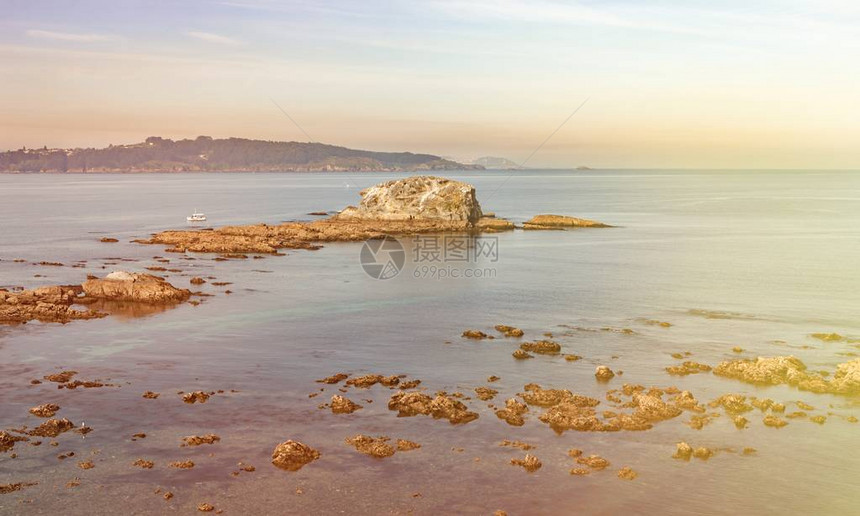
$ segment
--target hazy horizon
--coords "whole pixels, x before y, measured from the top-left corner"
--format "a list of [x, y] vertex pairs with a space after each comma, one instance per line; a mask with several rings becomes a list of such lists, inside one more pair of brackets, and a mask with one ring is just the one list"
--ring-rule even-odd
[[[140, 142], [150, 135], [182, 140], [200, 135], [284, 141], [315, 141], [357, 149], [427, 153], [460, 160], [494, 155], [521, 163], [588, 97], [588, 103], [526, 164], [530, 168], [565, 168], [583, 165], [595, 168], [860, 169], [860, 151], [852, 136], [860, 108], [853, 86], [860, 49], [858, 34], [860, 6], [850, 2], [768, 1], [752, 6], [736, 1], [722, 3], [661, 1], [644, 4], [622, 1], [563, 3], [546, 0], [485, 2], [276, 2], [267, 0], [103, 3], [91, 1], [30, 3], [12, 0], [0, 24], [0, 62], [6, 78], [0, 108], [0, 148], [95, 147]], [[273, 99], [301, 125], [305, 134], [272, 103]]]

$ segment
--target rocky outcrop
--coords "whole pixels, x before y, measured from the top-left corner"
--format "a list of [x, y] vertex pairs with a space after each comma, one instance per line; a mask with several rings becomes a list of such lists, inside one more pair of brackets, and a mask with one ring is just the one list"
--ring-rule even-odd
[[87, 297], [94, 299], [101, 299], [117, 301], [129, 301], [156, 304], [175, 303], [187, 300], [192, 293], [186, 289], [178, 289], [160, 277], [146, 274], [130, 273], [123, 271], [118, 271], [108, 274], [104, 279], [89, 279], [82, 284], [82, 288]]
[[407, 221], [413, 220], [459, 222], [465, 225], [474, 225], [482, 216], [481, 208], [477, 200], [474, 186], [465, 183], [435, 176], [416, 176], [408, 178], [385, 182], [361, 191], [361, 200], [358, 207], [348, 207], [335, 216], [339, 219], [349, 219]]
[[715, 367], [713, 371], [715, 375], [738, 379], [749, 383], [771, 385], [787, 384], [801, 389], [818, 393], [826, 393], [846, 395], [860, 395], [860, 358], [838, 365], [831, 379], [820, 373], [808, 371], [806, 365], [800, 360], [793, 356], [780, 356], [778, 357], [759, 357], [754, 360], [737, 360], [724, 362]]
[[79, 302], [79, 296], [82, 291], [81, 286], [48, 286], [16, 293], [0, 290], [0, 324], [9, 324], [24, 323], [34, 320], [45, 322], [53, 322], [66, 323], [73, 320], [98, 318], [108, 315], [94, 311], [73, 309], [72, 305]]
[[318, 451], [303, 443], [291, 440], [287, 440], [276, 447], [272, 454], [272, 462], [276, 467], [290, 471], [297, 471], [306, 465], [318, 459], [321, 455]]
[[566, 216], [556, 215], [537, 215], [522, 224], [524, 229], [553, 229], [576, 228], [605, 228], [611, 226], [597, 221]]

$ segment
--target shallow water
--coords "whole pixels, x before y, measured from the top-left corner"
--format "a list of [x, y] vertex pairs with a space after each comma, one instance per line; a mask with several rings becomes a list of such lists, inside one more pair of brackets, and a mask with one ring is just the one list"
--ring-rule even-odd
[[[488, 513], [501, 508], [510, 514], [802, 512], [848, 514], [858, 506], [859, 427], [838, 416], [860, 416], [857, 400], [797, 391], [789, 386], [758, 387], [704, 373], [680, 378], [666, 374], [674, 352], [691, 351], [690, 359], [713, 365], [730, 358], [795, 354], [814, 370], [830, 370], [860, 351], [854, 343], [823, 343], [807, 336], [815, 331], [860, 336], [860, 174], [849, 172], [588, 171], [456, 172], [449, 175], [475, 184], [483, 209], [520, 222], [537, 213], [561, 213], [600, 220], [616, 226], [611, 229], [498, 233], [498, 260], [450, 264], [454, 270], [482, 269], [486, 278], [414, 278], [424, 264], [410, 259], [397, 278], [381, 281], [366, 276], [359, 263], [360, 244], [331, 244], [318, 251], [287, 251], [287, 256], [217, 262], [205, 254], [191, 260], [129, 241], [159, 230], [186, 226], [183, 218], [195, 209], [206, 213], [212, 226], [313, 218], [305, 214], [357, 203], [359, 189], [396, 176], [385, 174], [0, 175], [4, 214], [0, 237], [0, 287], [80, 283], [86, 275], [158, 265], [153, 256], [166, 256], [181, 273], [167, 273], [168, 281], [187, 288], [190, 276], [214, 276], [233, 285], [201, 288], [215, 295], [199, 306], [186, 305], [150, 315], [130, 314], [63, 325], [30, 324], [0, 329], [0, 429], [41, 423], [26, 411], [39, 403], [56, 402], [62, 416], [95, 429], [90, 435], [62, 434], [58, 447], [17, 445], [17, 459], [0, 454], [0, 483], [38, 481], [39, 485], [0, 497], [0, 513], [95, 512], [186, 512], [205, 501], [229, 513]], [[487, 403], [501, 404], [531, 382], [598, 397], [626, 382], [688, 389], [703, 403], [731, 391], [787, 402], [803, 400], [817, 408], [811, 414], [835, 413], [823, 426], [799, 419], [780, 429], [764, 427], [756, 410], [748, 429], [739, 431], [725, 414], [700, 431], [687, 427], [688, 413], [643, 432], [557, 434], [536, 418], [541, 409], [533, 408], [524, 427], [513, 427], [496, 418]], [[492, 402], [465, 401], [480, 419], [459, 427], [426, 417], [399, 418], [385, 406], [392, 390], [378, 386], [345, 394], [365, 407], [348, 416], [316, 408], [338, 390], [313, 380], [341, 372], [407, 374], [429, 390], [470, 393], [474, 387], [489, 385], [501, 392]], [[469, 327], [487, 331], [500, 322], [521, 327], [529, 340], [551, 331], [567, 352], [585, 357], [576, 363], [545, 356], [515, 362], [516, 340], [468, 341], [458, 335]], [[358, 432], [420, 442], [423, 448], [380, 460], [360, 455], [342, 441]], [[270, 465], [271, 449], [288, 438], [305, 442], [323, 453], [321, 459], [293, 474]], [[53, 384], [29, 385], [30, 380], [64, 369], [78, 370], [82, 379], [109, 378], [115, 388], [56, 390]], [[613, 466], [583, 478], [569, 475], [571, 446], [608, 458]], [[532, 475], [507, 463], [525, 452], [497, 446], [503, 438], [531, 443], [544, 466]], [[680, 462], [671, 458], [680, 439], [699, 447], [728, 448], [707, 461]], [[184, 405], [176, 391], [226, 390], [202, 405]], [[183, 435], [220, 434], [220, 444], [180, 449]], [[601, 363], [624, 372], [607, 386], [594, 381], [594, 368]], [[603, 331], [568, 331], [559, 325], [635, 330], [633, 335]], [[167, 462], [189, 458], [198, 465], [187, 472], [168, 468]], [[614, 475], [621, 466], [632, 466], [640, 476], [629, 483]], [[138, 456], [157, 462], [151, 471], [130, 466]], [[254, 465], [257, 471], [231, 476], [239, 460]], [[669, 329], [642, 324], [642, 318], [672, 322]], [[153, 491], [160, 487], [176, 494], [168, 503]], [[97, 467], [84, 471], [76, 463], [91, 457]], [[140, 398], [146, 389], [162, 393], [157, 401]], [[703, 316], [715, 311], [739, 314], [722, 319]], [[99, 243], [102, 235], [120, 238], [117, 244]], [[759, 450], [753, 457], [737, 453], [746, 446]], [[42, 260], [66, 264], [62, 267], [32, 265]], [[56, 455], [70, 451], [77, 455], [61, 462]], [[146, 432], [147, 439], [130, 441], [136, 432]], [[79, 487], [64, 486], [78, 476]], [[502, 379], [487, 385], [489, 374]]]

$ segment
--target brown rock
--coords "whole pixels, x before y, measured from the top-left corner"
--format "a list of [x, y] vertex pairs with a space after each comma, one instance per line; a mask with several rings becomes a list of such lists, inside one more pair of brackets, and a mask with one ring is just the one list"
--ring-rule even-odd
[[603, 223], [591, 220], [558, 215], [537, 215], [522, 224], [524, 229], [550, 229], [573, 228], [601, 228], [612, 227]]
[[587, 457], [580, 457], [575, 460], [579, 464], [585, 465], [595, 470], [601, 470], [606, 468], [606, 467], [610, 466], [610, 462], [603, 458], [597, 455], [591, 455]]
[[330, 406], [332, 413], [339, 414], [351, 413], [363, 407], [340, 395], [333, 395], [330, 402]]
[[617, 476], [622, 479], [627, 480], [633, 480], [639, 475], [631, 468], [626, 466], [617, 472]]
[[595, 375], [596, 378], [601, 381], [607, 381], [614, 377], [615, 373], [607, 366], [600, 365], [596, 368]]
[[182, 397], [183, 401], [188, 404], [201, 403], [205, 403], [209, 398], [211, 394], [201, 391], [193, 391], [195, 392], [185, 393]]
[[60, 408], [58, 405], [49, 403], [48, 404], [44, 404], [34, 407], [29, 410], [30, 413], [39, 417], [48, 418], [53, 417]]
[[495, 330], [503, 334], [507, 337], [522, 337], [524, 334], [523, 330], [512, 326], [504, 325], [495, 325]]
[[487, 387], [476, 387], [475, 390], [476, 394], [481, 401], [487, 401], [493, 399], [498, 393], [498, 391]]
[[132, 464], [135, 466], [145, 469], [152, 469], [154, 465], [154, 462], [152, 461], [147, 460], [139, 458]]
[[531, 473], [541, 468], [542, 464], [540, 460], [536, 457], [530, 454], [526, 454], [523, 459], [511, 459], [510, 462], [511, 464], [523, 467], [527, 472]]
[[302, 443], [292, 440], [288, 440], [278, 445], [273, 452], [272, 457], [272, 463], [277, 467], [291, 471], [297, 471], [307, 464], [312, 462], [320, 457], [320, 453], [312, 448]]
[[554, 355], [560, 353], [561, 347], [557, 342], [546, 340], [523, 343], [520, 345], [520, 349], [524, 351], [542, 354]]
[[82, 284], [83, 291], [89, 298], [122, 301], [130, 301], [155, 304], [175, 303], [185, 301], [190, 297], [191, 291], [184, 289], [178, 289], [162, 278], [146, 274], [130, 273], [122, 271], [118, 271], [109, 274], [103, 279], [89, 279]]
[[25, 437], [13, 435], [6, 431], [0, 430], [0, 453], [2, 453], [11, 450], [14, 446], [16, 442], [28, 441], [29, 439]]
[[159, 397], [159, 393], [157, 393], [150, 391], [146, 391], [142, 396], [143, 398], [150, 399], [156, 399]]
[[773, 415], [768, 415], [763, 418], [763, 423], [767, 426], [778, 428], [780, 428], [787, 425], [788, 423], [777, 416]]
[[488, 338], [489, 336], [483, 332], [478, 330], [472, 329], [468, 329], [470, 330], [466, 330], [462, 333], [462, 337], [470, 339], [480, 340]]
[[169, 463], [169, 467], [179, 469], [192, 469], [195, 465], [194, 461], [189, 460], [184, 461], [177, 461]]
[[358, 452], [378, 458], [384, 458], [394, 455], [395, 451], [394, 447], [387, 443], [391, 439], [384, 436], [375, 438], [368, 436], [359, 434], [351, 438], [347, 438], [346, 442], [354, 447]]
[[409, 451], [421, 448], [420, 444], [415, 442], [403, 439], [397, 439], [397, 451]]
[[220, 437], [214, 434], [207, 434], [202, 436], [188, 436], [183, 438], [183, 442], [182, 446], [198, 446], [204, 444], [214, 444], [220, 441]]
[[685, 442], [680, 442], [676, 444], [677, 449], [673, 457], [678, 459], [687, 460], [691, 458], [693, 453], [693, 449], [690, 445]]
[[74, 424], [66, 418], [61, 419], [50, 419], [41, 424], [40, 426], [28, 432], [29, 435], [43, 437], [55, 437], [74, 428]]
[[512, 354], [512, 356], [516, 359], [520, 360], [533, 358], [533, 355], [532, 355], [521, 349], [516, 349]]
[[190, 279], [190, 283], [193, 285], [201, 285], [206, 283], [206, 280], [200, 277], [194, 277]]
[[668, 373], [672, 375], [683, 376], [711, 371], [711, 367], [707, 365], [692, 361], [684, 361], [682, 364], [665, 368]]
[[343, 373], [339, 373], [322, 379], [316, 380], [317, 383], [336, 384], [343, 380], [347, 379], [350, 375]]

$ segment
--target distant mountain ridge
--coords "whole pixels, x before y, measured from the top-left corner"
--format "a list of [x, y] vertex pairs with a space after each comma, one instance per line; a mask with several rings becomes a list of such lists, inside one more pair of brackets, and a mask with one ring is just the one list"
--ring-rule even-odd
[[502, 157], [486, 156], [472, 160], [471, 164], [478, 165], [488, 169], [503, 169], [507, 170], [518, 169], [523, 169], [526, 168], [508, 159]]
[[401, 171], [468, 170], [484, 169], [481, 165], [464, 164], [429, 154], [416, 154], [409, 152], [381, 152], [358, 150], [318, 143], [264, 141], [238, 138], [216, 139], [201, 135], [195, 139], [172, 140], [158, 137], [149, 137], [144, 142], [130, 145], [114, 145], [101, 149], [88, 148], [62, 149], [22, 149], [0, 153], [0, 172], [176, 172], [199, 171]]

